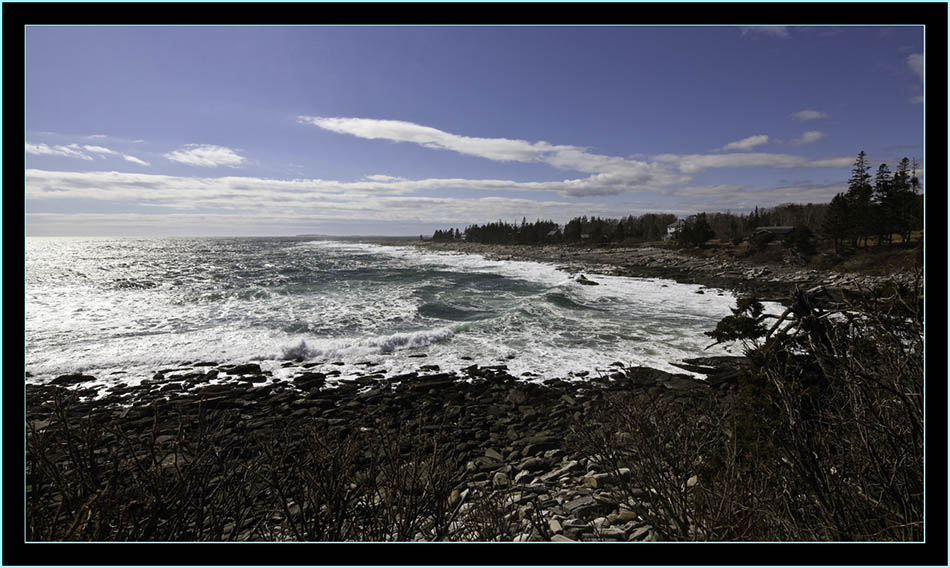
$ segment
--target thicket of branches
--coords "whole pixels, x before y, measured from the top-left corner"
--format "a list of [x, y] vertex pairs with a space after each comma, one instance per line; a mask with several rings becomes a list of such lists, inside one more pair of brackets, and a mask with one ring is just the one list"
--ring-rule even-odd
[[852, 541], [918, 541], [923, 539], [923, 321], [921, 287], [894, 286], [831, 302], [819, 295], [799, 292], [792, 306], [779, 319], [765, 315], [761, 304], [751, 298], [740, 301], [732, 314], [708, 334], [720, 341], [742, 341], [752, 366], [740, 375], [737, 386], [725, 394], [692, 398], [616, 394], [601, 418], [577, 430], [578, 444], [610, 471], [630, 470], [617, 492], [668, 540]]

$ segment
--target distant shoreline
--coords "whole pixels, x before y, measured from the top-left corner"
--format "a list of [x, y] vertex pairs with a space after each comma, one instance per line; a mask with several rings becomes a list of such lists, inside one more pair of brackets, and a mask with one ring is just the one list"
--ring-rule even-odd
[[914, 278], [913, 273], [901, 272], [886, 276], [874, 276], [855, 273], [808, 269], [789, 265], [761, 265], [742, 261], [694, 257], [675, 250], [650, 246], [640, 247], [599, 247], [556, 245], [502, 245], [462, 242], [417, 241], [393, 242], [377, 244], [402, 244], [435, 251], [478, 254], [493, 260], [518, 260], [551, 263], [568, 272], [644, 278], [663, 278], [686, 284], [697, 284], [711, 288], [727, 289], [739, 295], [753, 294], [760, 300], [787, 303], [797, 288], [807, 290], [818, 287], [845, 292], [851, 292], [896, 280], [910, 284]]

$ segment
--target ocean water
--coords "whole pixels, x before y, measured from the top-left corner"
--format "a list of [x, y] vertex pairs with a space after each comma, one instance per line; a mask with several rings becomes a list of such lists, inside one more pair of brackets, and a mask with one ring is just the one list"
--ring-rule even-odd
[[189, 238], [155, 239], [30, 238], [26, 239], [25, 352], [28, 381], [45, 382], [61, 374], [80, 371], [108, 382], [136, 383], [162, 369], [200, 361], [223, 363], [256, 362], [279, 377], [291, 376], [280, 364], [297, 357], [329, 365], [339, 362], [343, 378], [364, 368], [356, 364], [370, 361], [392, 373], [408, 372], [422, 365], [439, 365], [442, 370], [457, 370], [475, 363], [482, 365], [506, 364], [512, 374], [535, 373], [538, 379], [604, 371], [614, 361], [683, 373], [669, 362], [697, 356], [730, 354], [723, 346], [702, 350], [712, 341], [704, 334], [736, 304], [733, 294], [677, 283], [668, 280], [586, 275], [600, 286], [583, 286], [553, 265], [533, 262], [487, 260], [483, 256], [429, 252], [414, 247], [300, 238]]

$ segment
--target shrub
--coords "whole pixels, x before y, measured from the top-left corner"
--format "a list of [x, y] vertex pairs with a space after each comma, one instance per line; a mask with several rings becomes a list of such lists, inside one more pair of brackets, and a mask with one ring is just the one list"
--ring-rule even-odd
[[721, 340], [746, 340], [751, 367], [739, 375], [737, 387], [724, 393], [709, 388], [707, 397], [614, 393], [599, 419], [577, 428], [577, 443], [603, 470], [615, 473], [618, 494], [662, 535], [672, 540], [920, 541], [923, 535], [923, 343], [920, 287], [892, 287], [870, 291], [853, 298], [825, 298], [799, 292], [788, 310], [764, 333], [764, 318], [753, 300], [745, 300], [711, 335]]

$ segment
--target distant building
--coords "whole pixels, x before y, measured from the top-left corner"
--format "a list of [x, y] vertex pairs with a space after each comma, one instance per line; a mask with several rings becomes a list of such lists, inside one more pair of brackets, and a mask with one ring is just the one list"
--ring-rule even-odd
[[663, 240], [671, 240], [685, 225], [685, 221], [679, 218], [677, 221], [667, 226], [667, 230], [666, 234], [663, 238]]

